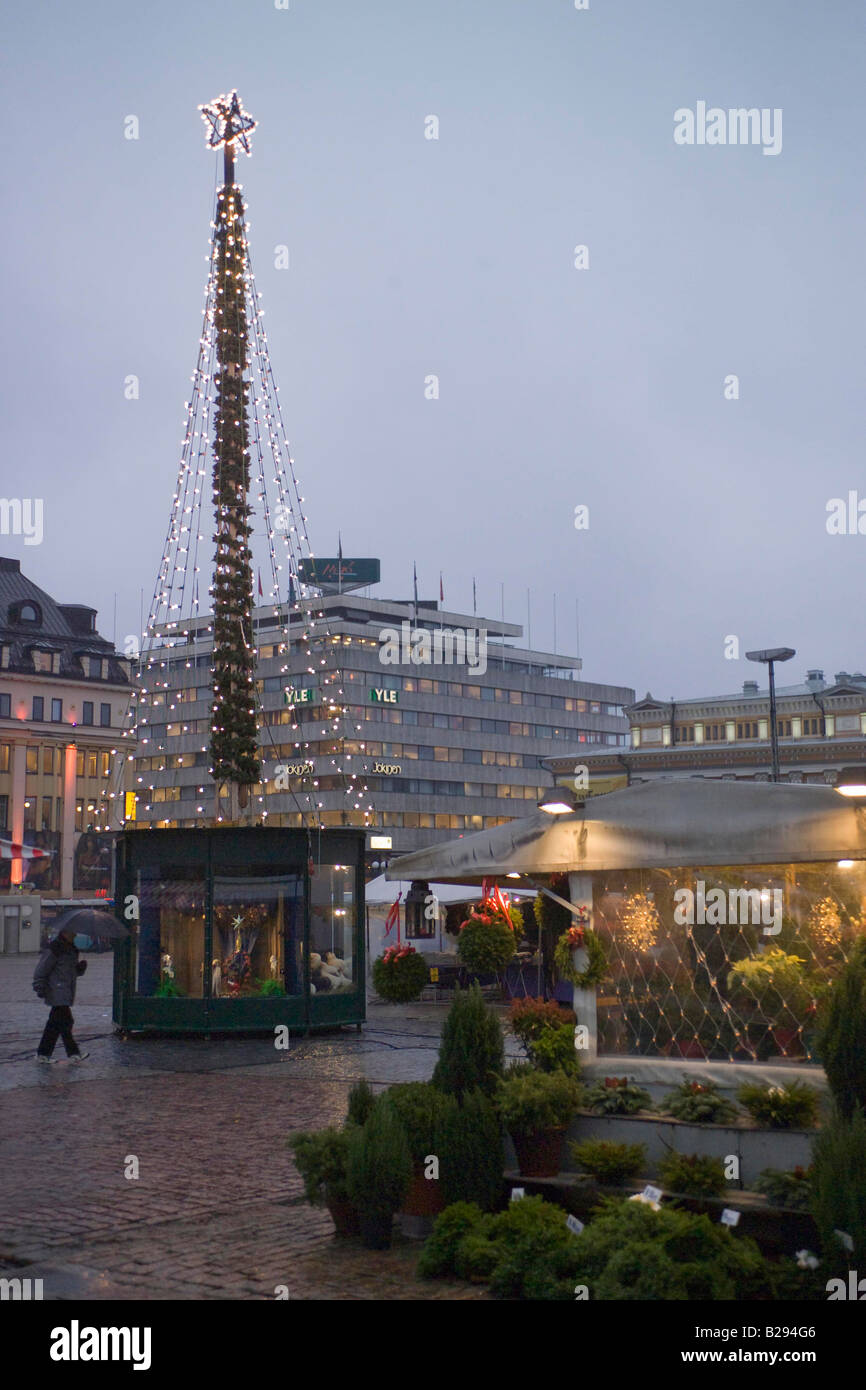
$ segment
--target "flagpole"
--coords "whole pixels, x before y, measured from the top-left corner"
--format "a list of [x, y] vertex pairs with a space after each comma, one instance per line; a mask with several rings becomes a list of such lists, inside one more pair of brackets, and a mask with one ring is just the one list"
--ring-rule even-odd
[[532, 650], [531, 625], [531, 597], [530, 588], [527, 586], [527, 634], [528, 650]]
[[554, 591], [553, 598], [553, 650], [554, 654], [557, 654], [557, 603], [556, 594]]
[[504, 671], [505, 665], [504, 652], [505, 648], [504, 619], [504, 581], [500, 583], [500, 600], [501, 618], [503, 629], [501, 636], [501, 667]]

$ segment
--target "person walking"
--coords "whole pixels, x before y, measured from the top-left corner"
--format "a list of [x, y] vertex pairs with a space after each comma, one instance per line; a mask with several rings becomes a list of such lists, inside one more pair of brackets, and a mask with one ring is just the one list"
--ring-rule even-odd
[[87, 962], [79, 960], [79, 953], [74, 943], [75, 933], [74, 926], [62, 929], [42, 952], [33, 976], [33, 990], [51, 1009], [36, 1055], [36, 1063], [49, 1064], [58, 1038], [62, 1038], [69, 1061], [78, 1064], [90, 1054], [80, 1050], [72, 1032], [74, 1022], [71, 1006], [75, 998], [77, 978], [86, 972]]

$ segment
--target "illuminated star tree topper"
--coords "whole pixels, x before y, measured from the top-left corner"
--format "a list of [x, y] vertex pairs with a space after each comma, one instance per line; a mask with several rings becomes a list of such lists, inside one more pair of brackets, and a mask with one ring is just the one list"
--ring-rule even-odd
[[222, 95], [210, 103], [199, 107], [203, 119], [208, 127], [207, 143], [209, 148], [223, 147], [227, 183], [229, 171], [233, 169], [235, 148], [238, 143], [247, 155], [251, 153], [249, 136], [256, 127], [257, 121], [244, 111], [237, 93], [233, 91], [230, 96]]

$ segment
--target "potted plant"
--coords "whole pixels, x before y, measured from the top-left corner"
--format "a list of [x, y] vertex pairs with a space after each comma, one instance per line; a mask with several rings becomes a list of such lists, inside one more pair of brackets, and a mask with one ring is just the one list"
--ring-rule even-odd
[[733, 994], [753, 1004], [770, 1024], [775, 1044], [782, 1056], [802, 1055], [801, 1024], [814, 1005], [815, 987], [804, 969], [806, 961], [802, 958], [774, 947], [758, 955], [738, 961], [729, 973], [728, 985]]
[[419, 997], [428, 979], [428, 969], [424, 956], [408, 945], [388, 947], [382, 956], [374, 960], [372, 976], [374, 989], [381, 998], [389, 1002], [409, 1002]]
[[290, 1137], [288, 1143], [293, 1152], [296, 1165], [303, 1179], [305, 1196], [312, 1205], [327, 1207], [339, 1236], [357, 1235], [360, 1229], [357, 1211], [351, 1201], [347, 1186], [347, 1168], [349, 1131], [332, 1127], [316, 1131], [297, 1132]]
[[387, 1095], [405, 1131], [412, 1165], [412, 1178], [400, 1212], [410, 1217], [427, 1218], [434, 1216], [443, 1209], [444, 1203], [438, 1177], [426, 1176], [429, 1160], [438, 1156], [437, 1136], [448, 1103], [444, 1094], [430, 1083], [414, 1082], [390, 1086]]
[[401, 1207], [412, 1179], [412, 1163], [405, 1130], [386, 1094], [378, 1097], [364, 1126], [348, 1130], [348, 1149], [346, 1179], [349, 1196], [358, 1210], [361, 1239], [364, 1246], [370, 1249], [390, 1249], [394, 1213]]
[[504, 1126], [510, 1133], [518, 1159], [521, 1174], [525, 1176], [557, 1176], [563, 1140], [568, 1125], [579, 1105], [580, 1089], [575, 1079], [561, 1070], [546, 1072], [530, 1069], [514, 1068], [500, 1083], [498, 1093], [498, 1107]]

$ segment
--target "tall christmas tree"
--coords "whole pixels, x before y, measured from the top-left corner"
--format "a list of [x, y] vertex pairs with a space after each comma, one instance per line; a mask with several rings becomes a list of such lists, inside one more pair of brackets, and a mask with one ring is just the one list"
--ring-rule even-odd
[[222, 146], [224, 162], [223, 190], [218, 194], [216, 235], [217, 319], [213, 470], [213, 492], [215, 519], [213, 702], [210, 745], [211, 773], [218, 790], [229, 788], [231, 818], [249, 803], [249, 788], [260, 781], [254, 684], [255, 648], [252, 626], [253, 582], [249, 516], [250, 467], [248, 415], [248, 329], [246, 311], [246, 238], [242, 197], [234, 173], [235, 143], [240, 143], [249, 154], [249, 133], [256, 123], [242, 111], [236, 92], [230, 99], [223, 97], [201, 110], [210, 127], [209, 146]]

